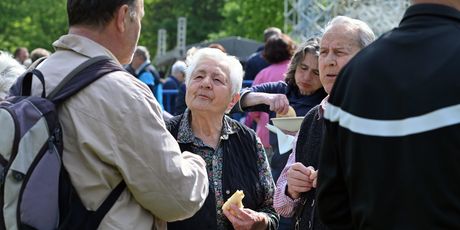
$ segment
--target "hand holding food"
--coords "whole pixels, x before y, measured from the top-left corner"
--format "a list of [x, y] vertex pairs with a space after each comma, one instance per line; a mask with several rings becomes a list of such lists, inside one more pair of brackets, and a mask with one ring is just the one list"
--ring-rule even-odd
[[294, 107], [289, 106], [288, 112], [285, 114], [281, 114], [277, 113], [276, 116], [277, 118], [284, 117], [296, 117], [296, 113], [294, 109], [292, 108]]
[[286, 96], [285, 94], [263, 94], [266, 95], [266, 99], [265, 104], [270, 106], [269, 107], [270, 111], [272, 111], [276, 113], [284, 114], [287, 113], [288, 110], [290, 106], [289, 105], [289, 101]]
[[244, 199], [244, 195], [243, 191], [239, 190], [238, 190], [223, 204], [222, 209], [224, 210], [226, 210], [231, 211], [229, 212], [233, 214], [233, 212], [230, 208], [231, 203], [232, 204], [235, 204], [238, 208], [242, 209], [244, 207], [242, 201], [243, 197]]

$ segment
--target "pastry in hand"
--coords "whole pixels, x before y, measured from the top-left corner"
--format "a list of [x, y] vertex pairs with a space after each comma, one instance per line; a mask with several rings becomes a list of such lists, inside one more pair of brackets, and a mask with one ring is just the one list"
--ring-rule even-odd
[[296, 117], [296, 113], [294, 109], [292, 108], [294, 107], [289, 106], [289, 109], [287, 113], [283, 115], [284, 114], [281, 114], [277, 113], [276, 116], [277, 118], [286, 117]]
[[234, 215], [233, 211], [230, 209], [230, 205], [233, 204], [235, 204], [238, 208], [242, 209], [244, 207], [242, 201], [243, 197], [244, 199], [244, 195], [243, 191], [239, 190], [238, 190], [223, 204], [222, 208], [223, 210], [227, 210], [233, 215]]

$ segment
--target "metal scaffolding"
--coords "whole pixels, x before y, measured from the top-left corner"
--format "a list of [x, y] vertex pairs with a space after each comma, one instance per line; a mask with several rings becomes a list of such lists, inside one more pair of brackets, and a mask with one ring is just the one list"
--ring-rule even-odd
[[319, 35], [322, 33], [322, 28], [329, 20], [338, 15], [343, 15], [362, 20], [369, 24], [369, 25], [378, 36], [398, 25], [402, 17], [405, 10], [409, 5], [409, 0], [285, 0], [285, 5], [284, 14], [285, 20], [284, 31], [287, 31], [295, 40], [303, 41], [312, 36]]

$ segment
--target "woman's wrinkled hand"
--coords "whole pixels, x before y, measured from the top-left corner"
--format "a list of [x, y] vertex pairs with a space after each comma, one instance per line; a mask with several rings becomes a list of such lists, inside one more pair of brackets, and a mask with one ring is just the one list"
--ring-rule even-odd
[[224, 215], [227, 217], [232, 224], [234, 229], [239, 230], [263, 230], [267, 228], [268, 224], [268, 216], [263, 213], [257, 212], [247, 208], [240, 209], [236, 205], [232, 204], [229, 209], [232, 210], [233, 214], [228, 210], [223, 210]]

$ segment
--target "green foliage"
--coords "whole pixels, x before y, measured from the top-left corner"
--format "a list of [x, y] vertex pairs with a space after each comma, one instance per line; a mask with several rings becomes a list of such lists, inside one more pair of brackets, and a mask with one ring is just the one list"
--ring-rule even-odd
[[262, 34], [264, 29], [271, 26], [282, 28], [284, 21], [284, 0], [151, 0], [151, 3], [145, 3], [145, 7], [146, 15], [143, 21], [143, 28], [140, 43], [146, 45], [152, 51], [157, 49], [157, 31], [162, 28], [167, 29], [167, 50], [173, 49], [176, 45], [177, 27], [177, 21], [178, 17], [187, 17], [187, 44], [191, 44], [200, 42], [204, 40], [214, 40], [228, 36], [239, 36], [261, 41], [263, 40]]
[[222, 13], [225, 18], [221, 32], [227, 36], [239, 36], [261, 41], [263, 40], [263, 31], [268, 27], [274, 26], [282, 29], [284, 22], [284, 1], [280, 0], [228, 0], [222, 10]]
[[24, 46], [31, 50], [40, 47], [52, 50], [51, 43], [61, 35], [65, 33], [67, 29], [65, 1], [47, 0], [34, 1], [20, 0], [2, 0], [0, 3], [0, 49], [12, 52], [19, 46]]
[[[283, 0], [144, 0], [145, 16], [142, 23], [142, 31], [139, 44], [147, 46], [154, 57], [157, 46], [157, 40], [158, 30], [162, 28], [167, 29], [167, 50], [173, 49], [176, 45], [177, 25], [178, 17], [187, 17], [187, 45], [209, 39], [216, 39], [228, 36], [237, 36], [246, 37], [261, 41], [263, 31], [266, 27], [275, 26], [282, 28], [284, 7]], [[0, 0], [0, 49], [12, 52], [19, 46], [24, 46], [31, 50], [40, 46], [52, 51], [52, 42], [67, 32], [66, 0], [41, 0], [37, 1], [27, 0]]]
[[147, 4], [145, 2], [145, 16], [143, 20], [143, 28], [140, 40], [140, 44], [146, 45], [151, 50], [156, 50], [157, 46], [157, 34], [159, 29], [163, 28], [167, 30], [167, 50], [172, 49], [175, 47], [177, 40], [177, 22], [179, 17], [187, 17], [187, 44], [196, 43], [207, 39], [209, 34], [218, 30], [221, 28], [221, 23], [224, 19], [219, 10], [224, 6], [224, 0], [157, 0]]

